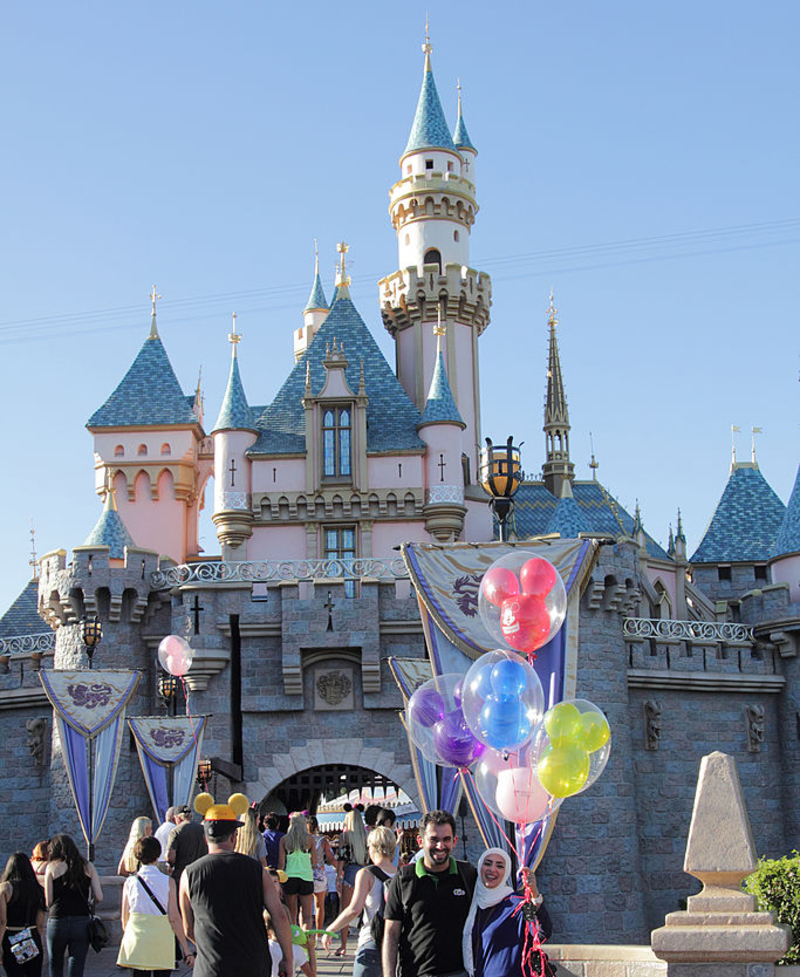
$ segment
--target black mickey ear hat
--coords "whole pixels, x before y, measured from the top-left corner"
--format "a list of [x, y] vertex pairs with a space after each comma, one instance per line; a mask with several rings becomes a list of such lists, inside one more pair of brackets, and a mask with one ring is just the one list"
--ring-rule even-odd
[[359, 803], [355, 805], [355, 809], [361, 813], [363, 813], [365, 809], [363, 803]]
[[346, 802], [343, 806], [343, 812], [348, 813], [353, 810], [353, 805], [348, 802]]

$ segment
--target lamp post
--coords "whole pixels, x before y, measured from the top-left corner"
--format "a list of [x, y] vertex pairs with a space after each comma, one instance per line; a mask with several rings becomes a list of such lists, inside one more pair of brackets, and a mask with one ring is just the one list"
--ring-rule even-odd
[[102, 639], [102, 625], [96, 614], [90, 617], [84, 616], [81, 619], [81, 632], [89, 662], [89, 668], [91, 668], [94, 653], [97, 646]]
[[157, 687], [158, 695], [162, 700], [169, 716], [173, 716], [176, 714], [178, 683], [177, 678], [170, 674], [160, 674], [158, 678]]
[[509, 437], [504, 448], [495, 448], [490, 438], [486, 437], [486, 447], [481, 453], [479, 477], [481, 486], [490, 497], [488, 504], [499, 521], [500, 541], [507, 541], [507, 520], [513, 508], [513, 497], [524, 479], [524, 474], [521, 469], [520, 458], [520, 448], [513, 445], [513, 437]]

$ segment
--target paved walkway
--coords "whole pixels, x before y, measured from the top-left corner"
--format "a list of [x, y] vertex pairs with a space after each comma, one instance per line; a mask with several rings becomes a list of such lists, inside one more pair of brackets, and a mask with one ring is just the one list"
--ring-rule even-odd
[[[124, 977], [131, 974], [131, 970], [123, 970], [115, 965], [119, 947], [109, 947], [97, 954], [90, 950], [85, 970], [85, 977]], [[352, 943], [353, 949], [348, 951], [348, 956], [344, 958], [329, 957], [321, 950], [317, 955], [317, 977], [352, 977], [353, 953], [355, 946], [355, 938]], [[184, 965], [175, 972], [176, 977], [189, 977], [192, 969]]]

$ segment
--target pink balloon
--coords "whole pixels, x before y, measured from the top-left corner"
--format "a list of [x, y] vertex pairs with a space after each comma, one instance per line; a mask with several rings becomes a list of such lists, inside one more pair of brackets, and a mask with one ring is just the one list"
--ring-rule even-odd
[[194, 653], [190, 645], [182, 637], [175, 635], [169, 635], [160, 642], [158, 650], [158, 659], [162, 668], [170, 674], [177, 677], [181, 677], [187, 674], [191, 667], [193, 661]]
[[522, 593], [530, 595], [545, 596], [551, 591], [556, 582], [558, 574], [556, 569], [547, 559], [536, 557], [527, 561], [523, 566], [520, 573], [520, 578], [522, 586]]
[[550, 796], [542, 786], [534, 770], [530, 767], [512, 767], [498, 771], [497, 775], [496, 806], [505, 818], [515, 823], [527, 824], [540, 820], [548, 811]]

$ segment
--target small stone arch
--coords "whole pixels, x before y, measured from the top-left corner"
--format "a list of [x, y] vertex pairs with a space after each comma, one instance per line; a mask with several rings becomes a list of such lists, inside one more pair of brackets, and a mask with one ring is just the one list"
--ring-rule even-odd
[[171, 447], [169, 443], [165, 442], [161, 446], [160, 452], [162, 456], [171, 456]]
[[152, 498], [152, 483], [149, 473], [144, 469], [140, 469], [135, 476], [133, 483], [133, 500], [141, 502]]
[[148, 454], [147, 444], [142, 443], [137, 446], [137, 456], [142, 457], [146, 457]]
[[325, 764], [343, 764], [363, 767], [381, 774], [395, 783], [410, 797], [419, 803], [417, 789], [410, 763], [398, 762], [396, 755], [379, 747], [367, 747], [361, 737], [349, 737], [340, 739], [326, 739], [308, 740], [302, 745], [292, 745], [288, 751], [277, 753], [272, 757], [272, 764], [258, 768], [258, 780], [245, 785], [244, 793], [252, 800], [267, 797], [284, 781], [310, 767]]
[[117, 444], [114, 449], [114, 457], [124, 457], [125, 453], [124, 446], [121, 444]]
[[157, 485], [159, 499], [175, 499], [174, 482], [174, 478], [171, 470], [167, 468], [162, 468], [158, 474]]

